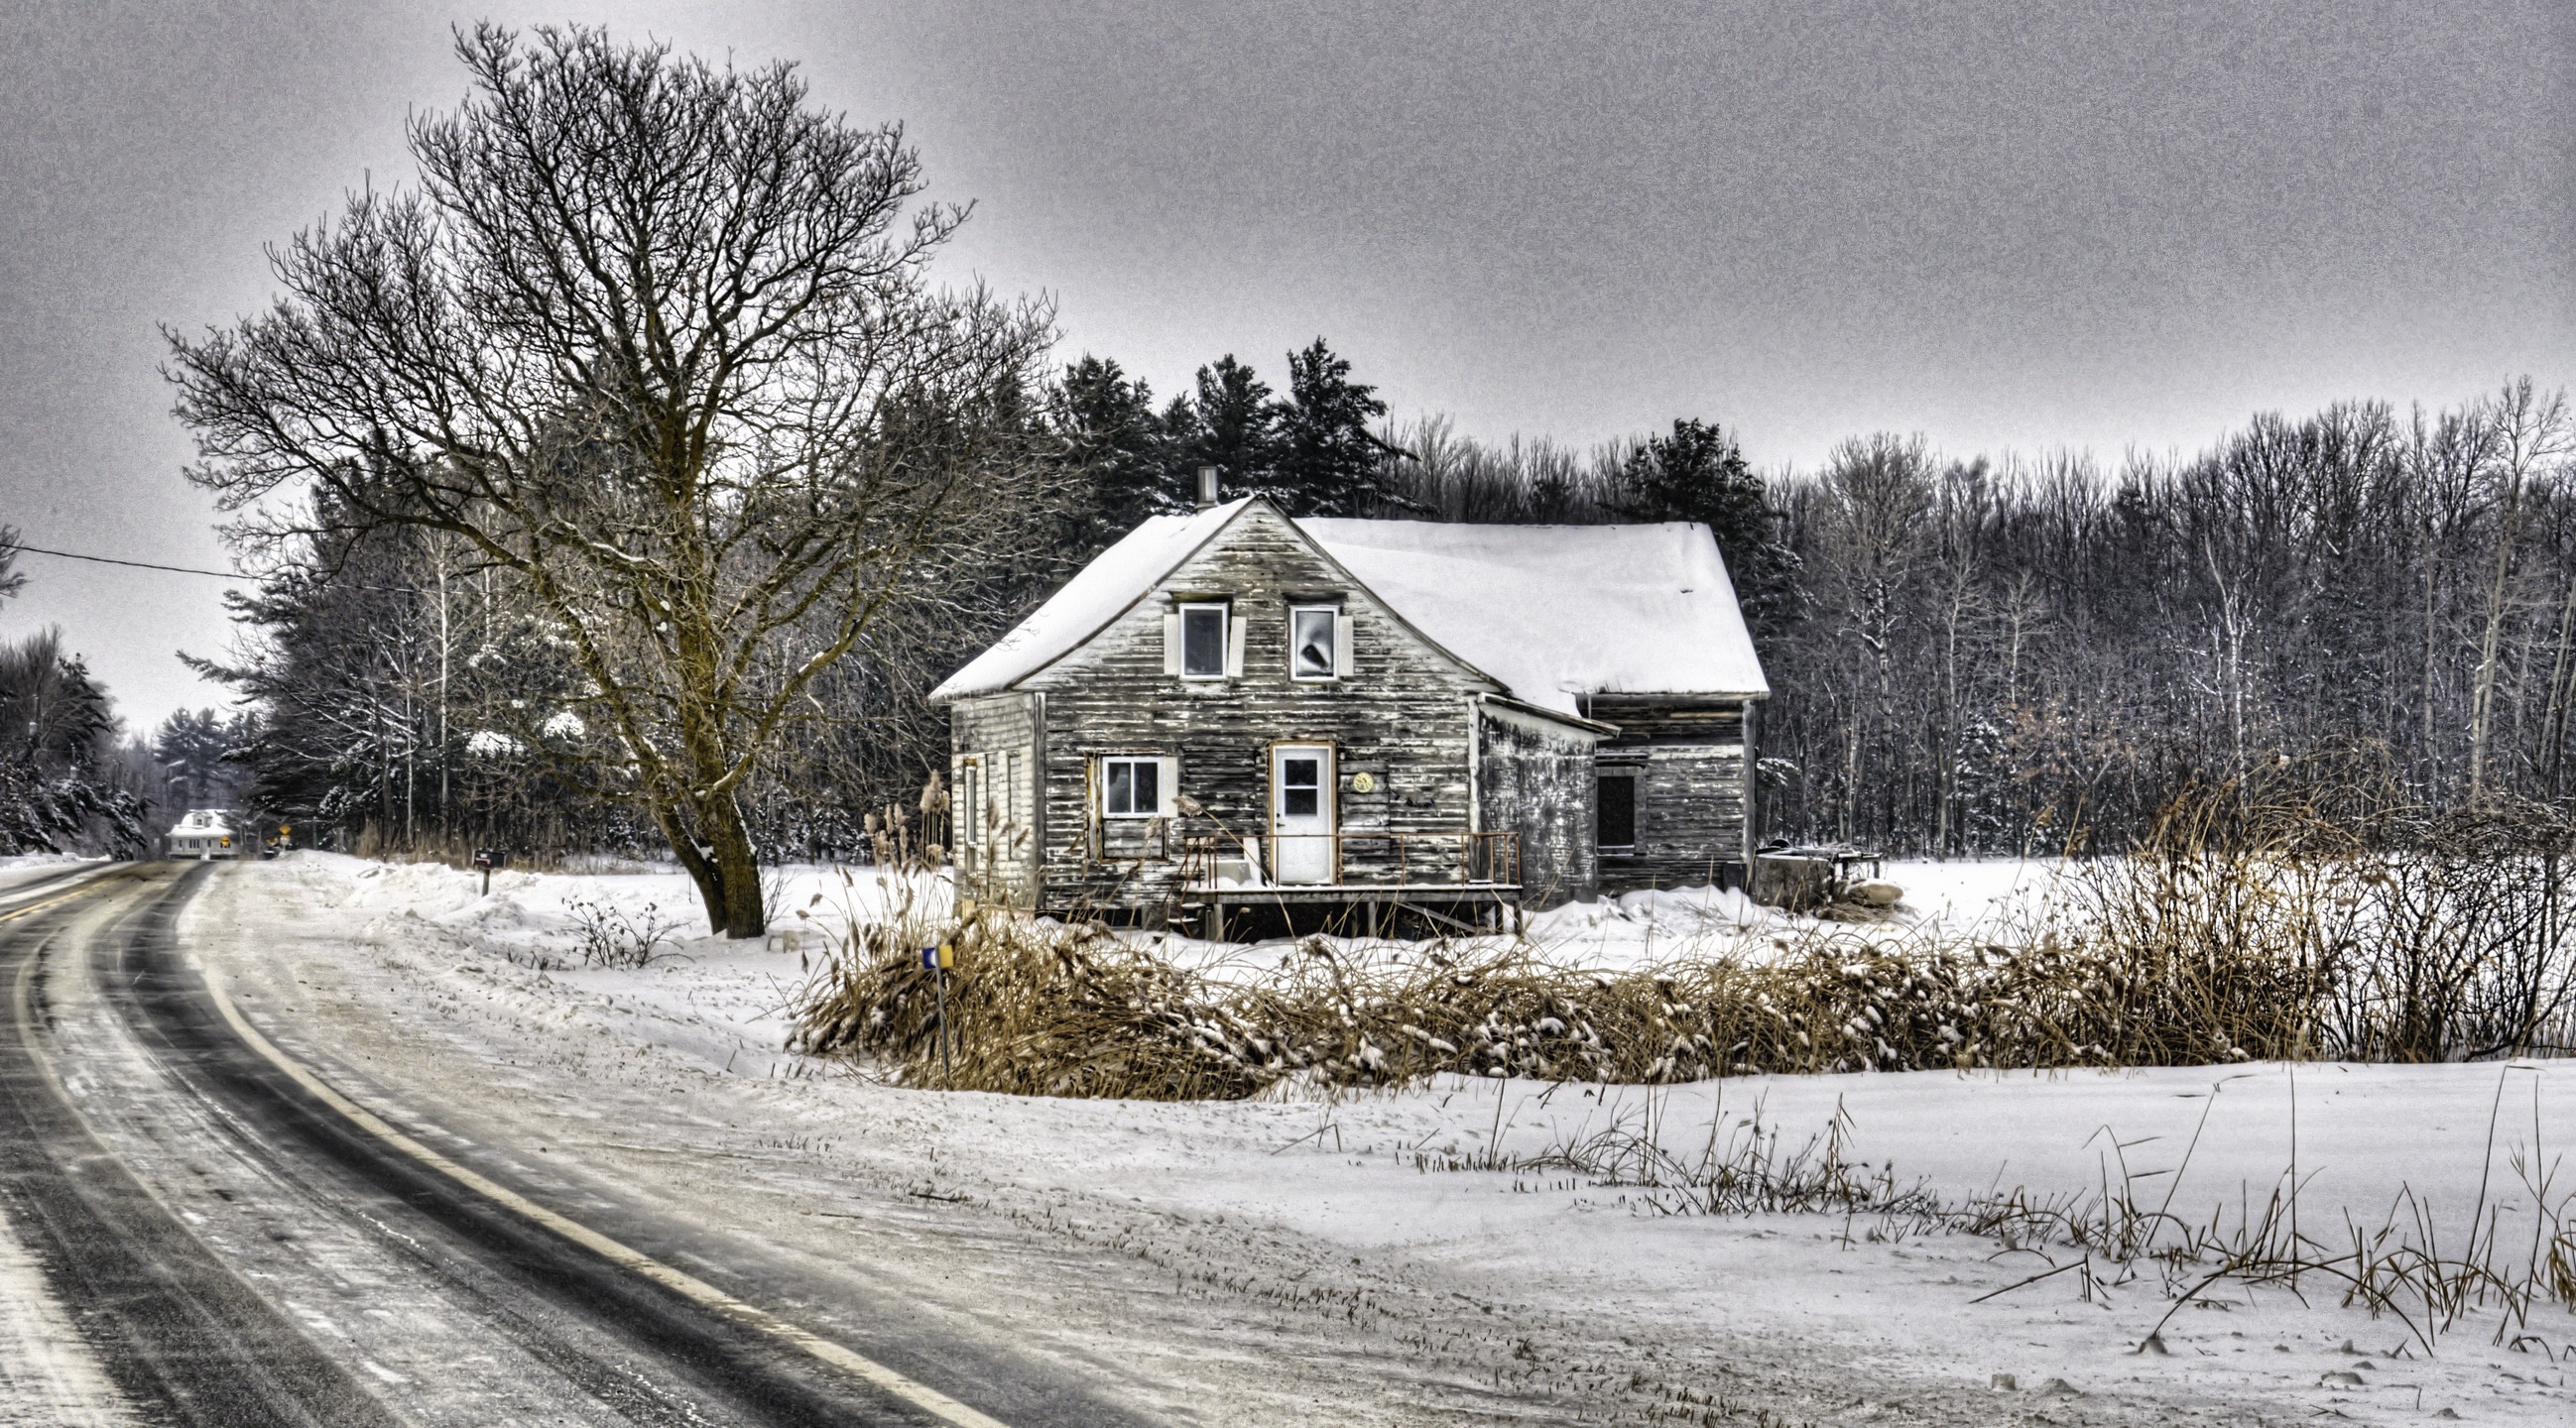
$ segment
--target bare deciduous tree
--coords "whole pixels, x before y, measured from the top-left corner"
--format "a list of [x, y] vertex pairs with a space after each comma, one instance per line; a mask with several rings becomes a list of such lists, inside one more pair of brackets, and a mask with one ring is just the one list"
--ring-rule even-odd
[[2472, 703], [2469, 754], [2469, 783], [2472, 797], [2484, 790], [2495, 715], [2495, 698], [2509, 589], [2534, 483], [2546, 467], [2568, 455], [2570, 440], [2569, 413], [2563, 393], [2538, 391], [2527, 376], [2506, 384], [2484, 407], [2485, 427], [2493, 436], [2487, 476], [2496, 515], [2492, 563], [2483, 591], [2482, 616]]
[[1034, 501], [1035, 470], [1008, 432], [1049, 334], [1042, 310], [933, 288], [925, 267], [965, 212], [915, 204], [923, 175], [897, 128], [860, 129], [815, 108], [787, 64], [742, 73], [579, 28], [521, 36], [487, 24], [457, 37], [476, 91], [456, 112], [412, 121], [417, 189], [354, 194], [339, 220], [302, 232], [270, 257], [282, 295], [269, 310], [197, 339], [171, 333], [169, 373], [202, 455], [191, 475], [241, 516], [248, 539], [314, 538], [312, 512], [445, 533], [528, 592], [583, 681], [559, 709], [522, 711], [531, 749], [559, 749], [567, 770], [606, 769], [593, 791], [639, 804], [660, 827], [723, 934], [757, 936], [766, 918], [742, 792], [823, 674], [904, 602], [931, 599], [946, 571], [1005, 561]]

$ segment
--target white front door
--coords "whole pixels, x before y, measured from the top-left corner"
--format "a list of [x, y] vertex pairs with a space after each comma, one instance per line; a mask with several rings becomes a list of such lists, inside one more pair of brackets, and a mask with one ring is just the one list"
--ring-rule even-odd
[[1272, 877], [1280, 884], [1321, 884], [1333, 882], [1335, 869], [1333, 748], [1330, 744], [1273, 744], [1271, 760], [1271, 803]]

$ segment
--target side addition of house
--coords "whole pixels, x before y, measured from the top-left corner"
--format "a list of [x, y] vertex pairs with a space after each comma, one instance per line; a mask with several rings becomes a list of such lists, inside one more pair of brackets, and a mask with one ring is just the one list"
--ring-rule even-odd
[[1769, 693], [1716, 544], [1703, 525], [1492, 526], [1291, 517], [1252, 498], [1146, 521], [931, 695], [951, 710], [955, 861], [963, 888], [1040, 911], [1186, 924], [1209, 936], [1257, 924], [1373, 930], [1388, 916], [1450, 926], [1495, 925], [1518, 910], [1638, 888], [1740, 881], [1751, 852], [1753, 711]]

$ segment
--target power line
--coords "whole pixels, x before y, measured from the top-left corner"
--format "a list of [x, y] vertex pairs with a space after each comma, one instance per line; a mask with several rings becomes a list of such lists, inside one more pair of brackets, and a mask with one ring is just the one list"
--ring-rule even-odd
[[253, 578], [234, 572], [221, 572], [202, 569], [120, 559], [11, 543], [0, 549], [40, 554], [79, 561], [206, 576], [244, 583], [253, 583]]
[[[235, 572], [222, 572], [198, 568], [134, 561], [12, 543], [0, 546], [0, 552], [21, 552], [41, 554], [78, 561], [212, 577], [237, 583], [256, 584], [258, 578]], [[394, 586], [333, 581], [345, 588], [374, 592], [407, 594], [420, 593], [423, 586]]]

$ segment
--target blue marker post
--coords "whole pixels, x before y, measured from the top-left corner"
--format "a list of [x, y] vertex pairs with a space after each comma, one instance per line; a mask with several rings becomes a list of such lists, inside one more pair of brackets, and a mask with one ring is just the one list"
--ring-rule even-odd
[[948, 1025], [945, 1004], [945, 974], [954, 964], [954, 947], [949, 942], [921, 949], [922, 966], [933, 971], [938, 1003], [938, 1034], [943, 1072], [943, 1089], [953, 1089], [953, 1069], [950, 1058]]

